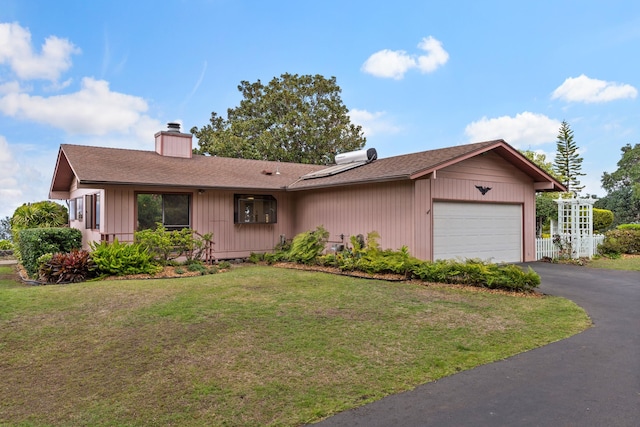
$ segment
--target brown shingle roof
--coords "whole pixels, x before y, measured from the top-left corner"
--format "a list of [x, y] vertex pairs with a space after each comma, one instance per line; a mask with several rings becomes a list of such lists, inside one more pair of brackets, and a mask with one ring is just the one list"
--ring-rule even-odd
[[322, 166], [280, 162], [276, 162], [195, 155], [191, 158], [179, 158], [162, 156], [153, 151], [145, 151], [64, 144], [61, 146], [56, 175], [52, 184], [52, 191], [67, 191], [71, 182], [67, 172], [72, 172], [82, 184], [110, 184], [121, 185], [126, 184], [160, 186], [170, 186], [200, 188], [224, 188], [237, 189], [246, 188], [270, 190], [283, 188], [304, 174], [323, 168]]
[[[323, 178], [301, 179], [305, 174], [327, 168], [324, 166], [195, 155], [191, 158], [164, 157], [152, 151], [132, 150], [62, 144], [50, 192], [68, 191], [74, 174], [84, 185], [136, 185], [234, 189], [271, 190], [283, 189], [296, 190], [405, 179], [414, 179], [455, 163], [491, 150], [502, 156], [538, 182], [552, 182], [555, 189], [563, 191], [563, 186], [502, 140], [496, 140], [426, 151], [380, 159], [356, 168]], [[270, 176], [263, 171], [270, 171]]]
[[363, 182], [396, 180], [401, 179], [409, 179], [414, 175], [447, 163], [453, 160], [465, 158], [471, 155], [478, 154], [504, 141], [489, 141], [420, 152], [380, 159], [366, 165], [324, 178], [301, 180], [288, 187], [292, 189], [298, 189], [314, 187], [340, 185]]

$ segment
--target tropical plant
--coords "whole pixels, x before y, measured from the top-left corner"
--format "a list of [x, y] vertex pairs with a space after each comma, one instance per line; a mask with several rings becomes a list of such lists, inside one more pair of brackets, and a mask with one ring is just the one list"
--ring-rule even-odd
[[287, 256], [287, 260], [290, 261], [303, 264], [310, 264], [314, 263], [324, 250], [327, 240], [329, 236], [329, 232], [321, 226], [319, 226], [313, 231], [301, 233], [295, 236], [293, 240]]
[[39, 259], [40, 264], [39, 273], [39, 279], [46, 283], [74, 283], [84, 281], [91, 277], [94, 273], [95, 269], [95, 265], [88, 251], [80, 250], [74, 250], [69, 253], [63, 253], [47, 254]]
[[12, 233], [15, 239], [16, 234], [21, 230], [32, 228], [37, 228], [60, 227], [65, 226], [68, 222], [68, 212], [67, 208], [57, 203], [49, 201], [35, 202], [37, 203], [24, 204], [15, 210], [10, 222]]
[[112, 242], [94, 242], [90, 245], [92, 250], [91, 255], [99, 273], [108, 275], [154, 274], [162, 270], [162, 267], [155, 265], [151, 256], [143, 246], [137, 243], [130, 244], [126, 243], [121, 243], [116, 239]]

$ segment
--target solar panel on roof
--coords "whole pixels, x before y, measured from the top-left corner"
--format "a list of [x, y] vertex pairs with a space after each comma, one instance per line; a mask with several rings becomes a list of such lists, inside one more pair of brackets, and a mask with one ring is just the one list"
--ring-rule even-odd
[[306, 174], [300, 178], [304, 180], [309, 179], [320, 178], [335, 175], [342, 172], [359, 167], [367, 163], [367, 161], [359, 161], [350, 163], [337, 165], [333, 166], [317, 171]]

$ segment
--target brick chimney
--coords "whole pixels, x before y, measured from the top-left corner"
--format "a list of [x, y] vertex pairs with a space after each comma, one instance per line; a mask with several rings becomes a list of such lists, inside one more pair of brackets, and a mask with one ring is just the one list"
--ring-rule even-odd
[[155, 134], [155, 151], [159, 154], [163, 156], [186, 158], [192, 158], [192, 135], [189, 133], [181, 133], [180, 128], [180, 124], [171, 122], [167, 124], [167, 131], [161, 131]]

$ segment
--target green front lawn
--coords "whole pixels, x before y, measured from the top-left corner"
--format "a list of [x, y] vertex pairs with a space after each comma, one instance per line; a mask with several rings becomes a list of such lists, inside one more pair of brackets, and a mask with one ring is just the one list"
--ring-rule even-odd
[[625, 270], [640, 271], [640, 255], [623, 255], [619, 258], [615, 259], [603, 257], [598, 258], [590, 260], [587, 265], [590, 267], [597, 268], [609, 269], [618, 270]]
[[284, 425], [292, 426], [308, 423], [454, 373], [519, 353], [576, 334], [591, 325], [585, 312], [570, 301], [555, 297], [519, 296], [443, 286], [385, 282], [310, 272], [258, 266], [237, 268], [225, 274], [166, 280], [110, 281], [54, 286], [28, 287], [0, 277], [0, 424], [33, 426], [54, 425], [131, 426], [156, 425], [196, 426], [223, 425], [241, 426]]

